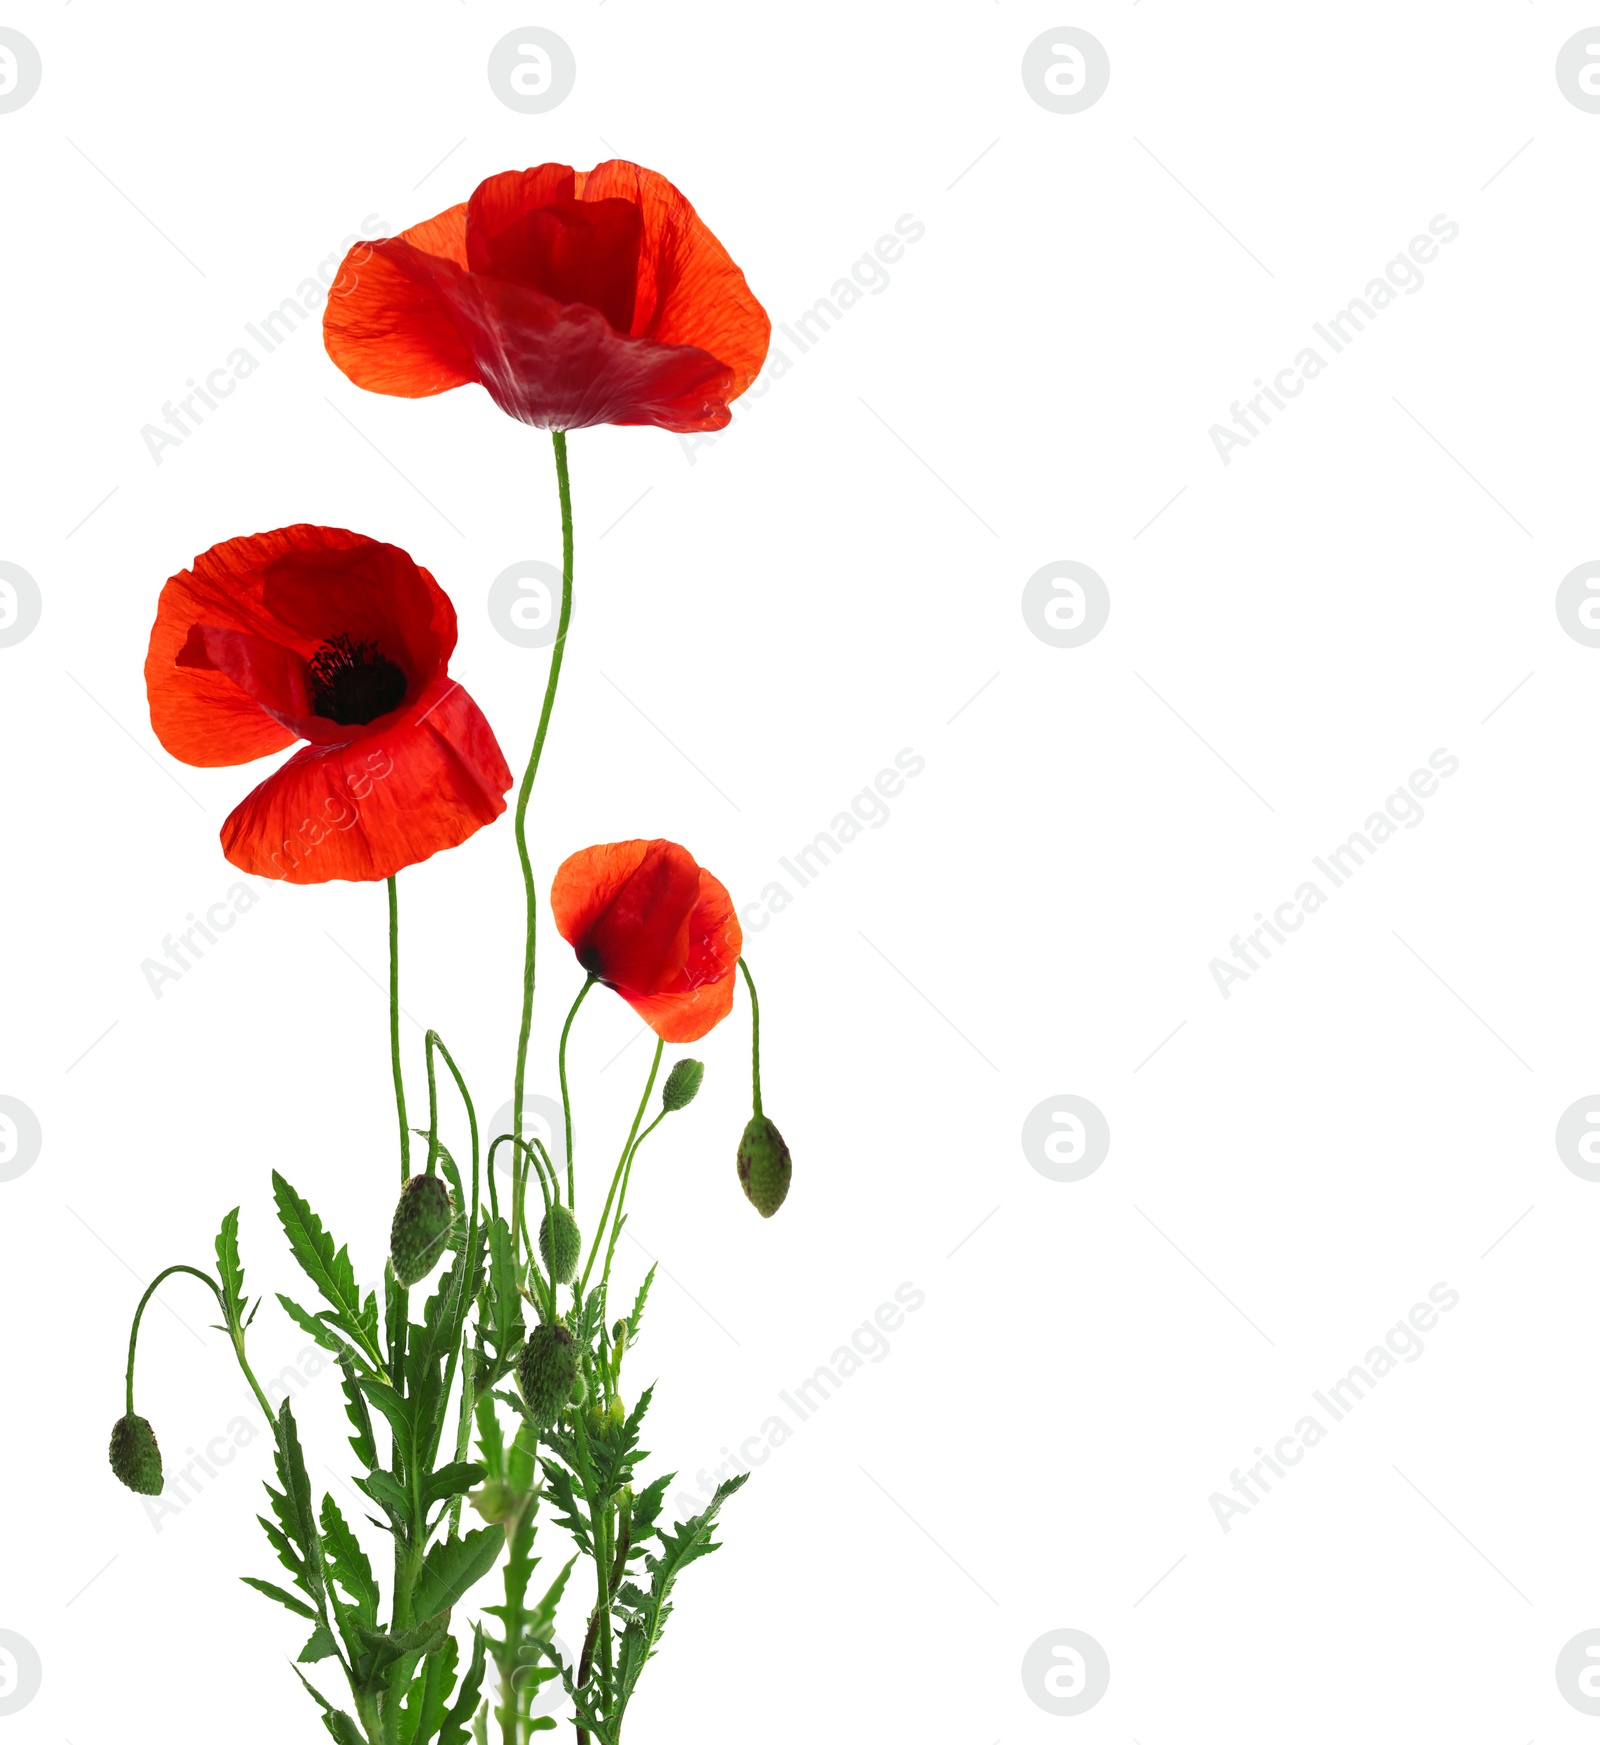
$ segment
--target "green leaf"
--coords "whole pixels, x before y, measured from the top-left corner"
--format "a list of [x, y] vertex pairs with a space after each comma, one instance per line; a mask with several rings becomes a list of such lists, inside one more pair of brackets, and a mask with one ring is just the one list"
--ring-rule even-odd
[[637, 1294], [632, 1314], [630, 1317], [628, 1343], [630, 1347], [634, 1344], [646, 1302], [658, 1267], [653, 1264], [647, 1273]]
[[333, 1638], [326, 1625], [319, 1622], [298, 1657], [299, 1664], [313, 1663], [336, 1655], [337, 1649]]
[[304, 1577], [314, 1599], [320, 1602], [325, 1594], [325, 1581], [322, 1556], [313, 1510], [311, 1489], [290, 1403], [287, 1397], [281, 1404], [277, 1421], [277, 1471], [283, 1491], [273, 1494], [275, 1511], [304, 1563]]
[[399, 1714], [398, 1745], [427, 1745], [435, 1738], [444, 1719], [446, 1700], [455, 1680], [458, 1647], [454, 1637], [446, 1633], [436, 1652], [430, 1653], [418, 1668], [411, 1681]]
[[452, 1462], [435, 1472], [426, 1482], [423, 1497], [425, 1507], [442, 1499], [465, 1493], [485, 1477], [485, 1468], [477, 1462]]
[[426, 1556], [412, 1595], [413, 1609], [425, 1616], [448, 1610], [493, 1567], [505, 1543], [505, 1535], [501, 1526], [491, 1525], [468, 1533], [459, 1539], [445, 1540], [435, 1544]]
[[373, 1372], [374, 1367], [367, 1355], [338, 1335], [321, 1316], [313, 1315], [284, 1294], [276, 1293], [280, 1305], [289, 1316], [320, 1346], [342, 1360], [350, 1359], [356, 1362], [359, 1372], [365, 1374]]
[[368, 1624], [375, 1622], [379, 1600], [378, 1586], [366, 1555], [344, 1518], [334, 1498], [330, 1494], [324, 1496], [321, 1511], [323, 1542], [334, 1578], [355, 1606], [362, 1621]]
[[347, 1416], [357, 1434], [350, 1438], [350, 1445], [360, 1463], [369, 1470], [376, 1468], [379, 1462], [372, 1422], [365, 1399], [358, 1384], [356, 1366], [344, 1356], [340, 1355], [341, 1384], [345, 1399]]
[[240, 1579], [247, 1585], [284, 1606], [293, 1613], [308, 1620], [316, 1620], [317, 1614], [313, 1607], [273, 1584], [257, 1578], [247, 1576]]
[[228, 1319], [232, 1327], [243, 1327], [246, 1311], [246, 1300], [243, 1290], [243, 1269], [240, 1261], [237, 1242], [239, 1207], [235, 1208], [224, 1217], [215, 1245], [220, 1281]]
[[468, 1725], [477, 1706], [485, 1668], [485, 1643], [483, 1631], [481, 1626], [475, 1628], [473, 1653], [466, 1672], [462, 1678], [455, 1702], [444, 1718], [438, 1735], [439, 1745], [470, 1745]]
[[363, 1649], [354, 1667], [358, 1683], [369, 1688], [390, 1666], [413, 1655], [426, 1655], [436, 1650], [446, 1638], [449, 1614], [441, 1612], [404, 1631], [391, 1634], [368, 1626], [357, 1620], [353, 1620], [353, 1630]]
[[409, 1517], [410, 1497], [398, 1480], [389, 1472], [380, 1468], [373, 1470], [354, 1482], [389, 1513], [403, 1522]]
[[367, 1312], [375, 1313], [375, 1303], [362, 1304], [347, 1249], [336, 1246], [308, 1205], [280, 1173], [273, 1171], [273, 1186], [280, 1220], [298, 1261], [334, 1313], [339, 1326], [354, 1340], [374, 1367], [382, 1368], [375, 1319], [368, 1321]]
[[616, 1677], [616, 1697], [609, 1716], [612, 1727], [618, 1727], [645, 1663], [653, 1656], [664, 1624], [671, 1611], [670, 1597], [677, 1578], [688, 1565], [718, 1548], [713, 1536], [718, 1513], [723, 1502], [748, 1480], [748, 1472], [720, 1484], [705, 1509], [661, 1535], [661, 1555], [645, 1555], [651, 1578], [650, 1590], [624, 1630]]

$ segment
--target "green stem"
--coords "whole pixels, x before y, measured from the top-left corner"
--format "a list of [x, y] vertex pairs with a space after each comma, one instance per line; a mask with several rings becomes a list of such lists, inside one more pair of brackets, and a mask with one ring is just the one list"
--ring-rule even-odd
[[[530, 758], [520, 784], [515, 815], [515, 837], [525, 890], [526, 920], [522, 1007], [514, 1079], [514, 1134], [521, 1138], [523, 1101], [535, 979], [537, 902], [526, 836], [526, 813], [548, 730], [559, 679], [571, 613], [573, 565], [573, 526], [565, 431], [553, 431], [553, 440], [562, 522], [563, 550], [562, 593], [556, 639], [553, 645], [544, 699]], [[520, 1219], [520, 1156], [514, 1155], [514, 1244]]]
[[612, 1222], [600, 1287], [602, 1291], [606, 1288], [615, 1248], [620, 1232], [627, 1192], [631, 1183], [631, 1174], [633, 1163], [646, 1139], [666, 1117], [668, 1111], [663, 1109], [651, 1123], [639, 1136], [630, 1149]]
[[[227, 1319], [227, 1310], [219, 1287], [209, 1274], [179, 1262], [167, 1268], [156, 1276], [144, 1293], [136, 1309], [130, 1333], [126, 1377], [126, 1413], [131, 1416], [134, 1412], [133, 1391], [136, 1345], [141, 1319], [146, 1306], [160, 1284], [173, 1274], [184, 1273], [199, 1279], [210, 1289]], [[273, 1412], [267, 1407], [268, 1422], [273, 1420]]]
[[575, 1185], [572, 1118], [566, 1068], [566, 1052], [569, 1032], [580, 1005], [598, 978], [590, 975], [579, 992], [569, 1012], [562, 1031], [558, 1051], [558, 1071], [563, 1109], [565, 1150], [568, 1184], [568, 1207], [575, 1211]]
[[389, 933], [390, 976], [389, 981], [390, 1011], [390, 1047], [400, 1134], [401, 1179], [403, 1184], [410, 1177], [410, 1136], [407, 1118], [399, 1033], [400, 1008], [399, 1003], [398, 926], [397, 886], [395, 876], [387, 878]]
[[658, 1039], [649, 1076], [621, 1156], [613, 1176], [584, 1271], [576, 1288], [580, 1302], [605, 1229], [624, 1168], [628, 1161], [657, 1075], [665, 1043]]
[[760, 1043], [759, 1030], [760, 1026], [759, 1005], [756, 989], [746, 962], [742, 956], [738, 961], [749, 991], [752, 1007], [752, 1069], [754, 1114], [759, 1118], [763, 1113], [760, 1080]]

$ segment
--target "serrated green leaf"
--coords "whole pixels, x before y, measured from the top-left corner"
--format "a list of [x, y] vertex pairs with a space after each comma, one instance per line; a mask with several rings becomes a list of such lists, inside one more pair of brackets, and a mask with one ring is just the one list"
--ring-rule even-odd
[[375, 1621], [379, 1600], [379, 1590], [366, 1554], [346, 1522], [334, 1498], [328, 1493], [323, 1500], [321, 1511], [323, 1543], [334, 1578], [356, 1608], [360, 1619], [368, 1625]]
[[463, 1494], [482, 1481], [485, 1475], [485, 1468], [477, 1462], [462, 1461], [449, 1464], [432, 1474], [425, 1485], [423, 1499], [425, 1508], [442, 1499]]
[[224, 1218], [214, 1245], [223, 1297], [229, 1319], [233, 1326], [243, 1327], [247, 1302], [243, 1290], [243, 1270], [239, 1255], [237, 1237], [240, 1208], [235, 1207]]
[[371, 1471], [354, 1482], [395, 1518], [403, 1522], [408, 1518], [411, 1499], [402, 1484], [388, 1471], [379, 1468]]
[[282, 1605], [296, 1615], [308, 1620], [316, 1621], [317, 1614], [313, 1607], [277, 1586], [258, 1578], [247, 1576], [240, 1578], [245, 1584]]
[[339, 1327], [353, 1340], [374, 1367], [382, 1369], [376, 1325], [367, 1321], [346, 1247], [337, 1247], [307, 1203], [278, 1171], [272, 1177], [279, 1217], [297, 1260], [336, 1316]]
[[462, 1678], [454, 1703], [442, 1721], [438, 1737], [438, 1745], [469, 1745], [468, 1725], [477, 1706], [485, 1669], [485, 1641], [481, 1626], [474, 1629], [474, 1648], [468, 1667]]
[[318, 1345], [341, 1359], [350, 1358], [356, 1362], [359, 1374], [376, 1373], [367, 1355], [342, 1337], [321, 1317], [310, 1313], [283, 1293], [276, 1293], [277, 1299], [284, 1310]]
[[326, 1591], [322, 1555], [313, 1512], [312, 1494], [290, 1402], [286, 1397], [280, 1406], [277, 1421], [277, 1466], [282, 1492], [273, 1494], [275, 1511], [304, 1563], [304, 1579], [319, 1605]]
[[357, 1378], [358, 1372], [355, 1365], [341, 1356], [341, 1385], [345, 1400], [346, 1414], [356, 1433], [350, 1440], [350, 1446], [363, 1467], [369, 1470], [376, 1468], [379, 1461], [372, 1422], [365, 1398], [360, 1389]]
[[632, 1314], [630, 1318], [628, 1343], [630, 1347], [634, 1344], [647, 1299], [658, 1267], [654, 1263], [645, 1276], [637, 1294]]
[[337, 1649], [333, 1638], [327, 1627], [319, 1622], [297, 1658], [300, 1664], [310, 1664], [336, 1655]]
[[503, 1528], [492, 1525], [467, 1533], [462, 1538], [440, 1541], [428, 1551], [414, 1589], [412, 1601], [414, 1610], [425, 1615], [449, 1610], [479, 1580], [493, 1567], [505, 1543]]

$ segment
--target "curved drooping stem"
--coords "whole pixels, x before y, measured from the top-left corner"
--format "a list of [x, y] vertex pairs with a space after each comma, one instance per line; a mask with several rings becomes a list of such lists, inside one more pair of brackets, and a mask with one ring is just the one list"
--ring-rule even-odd
[[752, 1073], [754, 1114], [758, 1117], [763, 1114], [760, 1080], [760, 1023], [759, 1004], [755, 986], [746, 962], [741, 955], [737, 965], [743, 973], [748, 989], [752, 1006]]
[[[146, 1289], [136, 1309], [131, 1325], [126, 1372], [126, 1413], [131, 1416], [134, 1412], [133, 1385], [137, 1339], [144, 1310], [157, 1289], [168, 1277], [181, 1272], [197, 1278], [210, 1289], [226, 1319], [227, 1311], [220, 1289], [214, 1279], [208, 1274], [185, 1264], [179, 1263], [170, 1266], [157, 1275]], [[271, 1409], [266, 1407], [268, 1422], [272, 1421], [273, 1415]]]
[[[526, 836], [526, 813], [544, 747], [560, 675], [571, 613], [573, 565], [573, 526], [565, 431], [552, 431], [561, 512], [563, 545], [562, 590], [556, 639], [553, 645], [545, 693], [530, 757], [519, 788], [515, 816], [515, 836], [525, 891], [526, 916], [522, 1007], [514, 1077], [513, 1132], [519, 1140], [522, 1134], [523, 1102], [535, 980], [537, 913], [536, 894]], [[519, 1152], [513, 1153], [513, 1245], [518, 1244], [522, 1206], [522, 1160]]]
[[563, 1107], [565, 1152], [568, 1184], [568, 1206], [575, 1211], [575, 1185], [572, 1116], [566, 1069], [566, 1055], [568, 1036], [579, 1007], [598, 978], [590, 974], [570, 1009], [561, 1034], [558, 1052], [558, 1073]]

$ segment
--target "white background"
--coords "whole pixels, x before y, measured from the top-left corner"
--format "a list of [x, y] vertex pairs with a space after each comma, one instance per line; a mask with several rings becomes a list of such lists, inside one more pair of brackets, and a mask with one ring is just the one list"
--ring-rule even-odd
[[[1, 556], [38, 580], [40, 627], [0, 656], [7, 834], [0, 1089], [37, 1112], [43, 1153], [0, 1193], [5, 1358], [0, 1623], [38, 1649], [44, 1684], [5, 1739], [320, 1737], [290, 1669], [299, 1627], [236, 1580], [274, 1570], [258, 1527], [265, 1435], [159, 1528], [105, 1467], [132, 1306], [161, 1265], [206, 1262], [221, 1213], [238, 1202], [249, 1285], [297, 1289], [267, 1181], [281, 1167], [377, 1276], [395, 1178], [379, 886], [273, 889], [157, 1000], [140, 964], [238, 881], [216, 844], [222, 818], [264, 770], [176, 767], [150, 734], [140, 667], [161, 581], [217, 539], [300, 520], [350, 526], [406, 546], [458, 603], [460, 677], [521, 767], [546, 659], [497, 635], [484, 601], [507, 564], [560, 556], [550, 444], [468, 388], [422, 403], [363, 395], [338, 375], [309, 322], [157, 466], [140, 434], [367, 219], [415, 223], [501, 169], [628, 156], [684, 189], [780, 322], [809, 309], [905, 213], [927, 227], [902, 262], [709, 447], [638, 429], [573, 436], [578, 604], [532, 830], [540, 888], [574, 847], [641, 834], [680, 839], [746, 903], [904, 747], [926, 771], [747, 947], [764, 996], [766, 1100], [796, 1159], [789, 1203], [764, 1224], [738, 1193], [732, 1154], [747, 1108], [745, 1006], [705, 1043], [706, 1091], [644, 1154], [631, 1230], [665, 1266], [632, 1380], [661, 1379], [648, 1445], [688, 1477], [749, 1436], [905, 1280], [927, 1301], [729, 1505], [722, 1553], [692, 1571], [630, 1728], [645, 1739], [1104, 1741], [1589, 1738], [1553, 1678], [1561, 1645], [1599, 1623], [1594, 1390], [1600, 1188], [1563, 1167], [1552, 1137], [1562, 1110], [1599, 1089], [1592, 882], [1600, 654], [1563, 633], [1555, 587], [1597, 551], [1594, 325], [1600, 123], [1557, 89], [1555, 55], [1593, 11], [1556, 1], [1281, 8], [1129, 3], [703, 9], [638, 3], [138, 9], [83, 0], [6, 9], [43, 58], [39, 95], [0, 121], [6, 228]], [[401, 878], [405, 1010], [451, 1043], [489, 1112], [510, 1097], [522, 903], [509, 819]], [[173, 1463], [224, 1430], [244, 1394], [197, 1286], [176, 1279], [146, 1318], [138, 1397]], [[1443, 213], [1460, 234], [1263, 434], [1223, 465], [1207, 432]], [[1461, 1302], [1261, 1504], [1222, 1528], [1209, 1501], [1442, 1280]], [[1221, 996], [1209, 966], [1443, 746], [1460, 768], [1259, 972]], [[591, 1209], [647, 1065], [628, 1009], [597, 994], [575, 1033], [581, 1184]], [[1111, 57], [1110, 90], [1083, 114], [1051, 114], [1022, 85], [1024, 48], [1063, 22], [1094, 32]], [[484, 74], [495, 41], [535, 21], [572, 45], [577, 88], [548, 115], [514, 114]], [[1108, 627], [1079, 649], [1048, 647], [1022, 619], [1026, 578], [1059, 558], [1091, 564], [1110, 589]], [[1086, 1181], [1047, 1181], [1022, 1153], [1023, 1118], [1063, 1092], [1105, 1112], [1111, 1154]], [[1022, 1655], [1060, 1627], [1092, 1634], [1112, 1665], [1104, 1701], [1064, 1720], [1028, 1700]], [[577, 967], [547, 927], [534, 1043], [542, 1091]], [[298, 1404], [320, 1485], [348, 1464], [337, 1387], [324, 1375]], [[269, 1295], [251, 1338], [268, 1375], [305, 1348]], [[406, 1023], [414, 1111], [422, 1103], [421, 1029]]]

